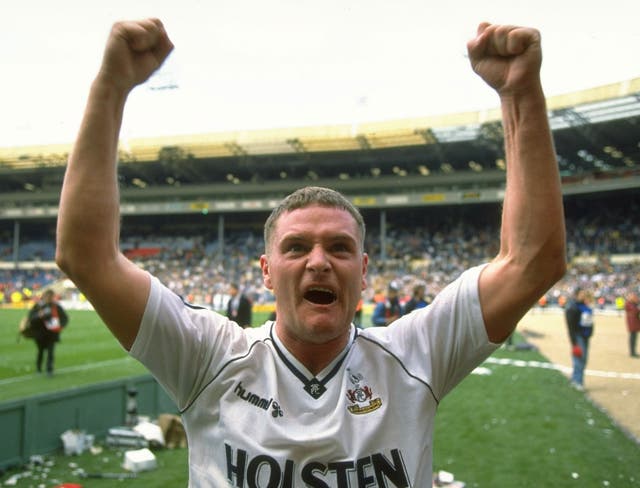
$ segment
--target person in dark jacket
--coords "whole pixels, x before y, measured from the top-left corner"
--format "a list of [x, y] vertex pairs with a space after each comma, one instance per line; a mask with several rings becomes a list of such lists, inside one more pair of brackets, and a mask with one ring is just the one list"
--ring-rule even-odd
[[227, 317], [237, 323], [244, 328], [248, 328], [252, 326], [252, 304], [250, 299], [244, 294], [240, 292], [238, 284], [232, 282], [229, 292], [231, 297], [230, 298], [227, 305]]
[[412, 296], [410, 300], [406, 303], [404, 309], [404, 313], [407, 314], [413, 311], [413, 310], [426, 307], [430, 302], [429, 298], [425, 296], [426, 287], [423, 283], [419, 283], [414, 286]]
[[373, 326], [387, 326], [398, 318], [403, 315], [403, 309], [399, 299], [399, 285], [395, 282], [390, 282], [387, 289], [387, 295], [384, 300], [382, 300], [376, 304], [371, 319]]
[[576, 288], [571, 297], [565, 305], [565, 319], [570, 343], [572, 348], [576, 346], [576, 338], [580, 316], [578, 304], [579, 297], [583, 291], [579, 288]]
[[593, 310], [590, 305], [592, 298], [590, 293], [581, 289], [576, 289], [574, 296], [567, 304], [565, 310], [565, 316], [572, 349], [573, 372], [571, 378], [572, 385], [577, 389], [582, 391], [584, 388], [584, 373], [586, 366], [588, 355], [590, 337], [593, 335]]
[[36, 368], [38, 373], [42, 373], [42, 364], [46, 353], [46, 363], [45, 367], [48, 376], [52, 376], [54, 369], [54, 352], [56, 344], [60, 341], [60, 334], [62, 330], [68, 323], [68, 315], [64, 309], [55, 298], [55, 292], [51, 289], [47, 289], [42, 294], [40, 299], [29, 312], [28, 319], [33, 332], [33, 337], [37, 347]]

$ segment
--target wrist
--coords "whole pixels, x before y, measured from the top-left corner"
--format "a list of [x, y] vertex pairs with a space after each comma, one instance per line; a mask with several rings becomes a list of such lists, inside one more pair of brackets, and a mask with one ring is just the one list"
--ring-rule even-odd
[[134, 86], [130, 86], [117, 81], [115, 77], [111, 76], [108, 72], [100, 71], [93, 81], [90, 88], [90, 96], [97, 100], [101, 100], [105, 102], [111, 102], [124, 105], [128, 96], [128, 95]]

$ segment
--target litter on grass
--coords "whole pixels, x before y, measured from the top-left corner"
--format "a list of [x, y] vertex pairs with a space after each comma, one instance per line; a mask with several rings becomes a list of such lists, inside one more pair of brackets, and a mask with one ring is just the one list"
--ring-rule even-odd
[[65, 455], [80, 455], [86, 450], [93, 448], [94, 436], [92, 435], [88, 435], [85, 431], [77, 430], [67, 430], [60, 436], [62, 441]]
[[124, 457], [123, 468], [128, 471], [136, 472], [151, 470], [157, 468], [157, 461], [155, 455], [147, 448], [142, 448], [144, 449], [125, 451]]
[[434, 488], [438, 487], [457, 488], [465, 488], [466, 484], [462, 481], [456, 480], [453, 474], [443, 470], [434, 473], [434, 476], [432, 486]]

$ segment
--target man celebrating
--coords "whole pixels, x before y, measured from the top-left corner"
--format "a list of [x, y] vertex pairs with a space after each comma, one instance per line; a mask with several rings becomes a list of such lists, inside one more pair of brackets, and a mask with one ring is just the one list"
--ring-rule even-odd
[[218, 486], [220, 473], [232, 486], [430, 486], [432, 473], [432, 435], [436, 408], [443, 397], [506, 339], [532, 304], [565, 273], [564, 222], [559, 177], [539, 74], [541, 62], [540, 34], [534, 29], [482, 23], [467, 48], [473, 69], [500, 95], [507, 160], [507, 180], [499, 254], [489, 263], [469, 269], [437, 296], [430, 306], [402, 317], [389, 326], [359, 330], [351, 323], [366, 280], [368, 257], [364, 250], [365, 225], [360, 214], [344, 196], [327, 188], [305, 187], [288, 196], [270, 215], [265, 225], [265, 251], [260, 260], [264, 284], [276, 295], [277, 319], [254, 329], [242, 329], [221, 315], [188, 306], [155, 278], [129, 261], [119, 250], [119, 200], [117, 186], [117, 143], [126, 99], [135, 86], [145, 81], [162, 63], [173, 47], [159, 19], [115, 23], [108, 40], [100, 69], [92, 85], [81, 128], [67, 168], [61, 197], [58, 227], [57, 263], [86, 295], [121, 344], [149, 368], [180, 406], [188, 438], [190, 486]]

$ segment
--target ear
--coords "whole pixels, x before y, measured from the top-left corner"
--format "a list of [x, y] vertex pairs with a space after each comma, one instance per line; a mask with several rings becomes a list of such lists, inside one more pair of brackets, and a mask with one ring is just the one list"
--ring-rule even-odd
[[273, 291], [273, 286], [271, 282], [271, 276], [270, 278], [268, 259], [264, 253], [260, 258], [260, 266], [262, 270], [263, 282], [266, 288]]
[[368, 259], [368, 255], [367, 253], [363, 253], [362, 270], [362, 279], [361, 290], [365, 290], [367, 287], [367, 283], [366, 279], [367, 277]]

